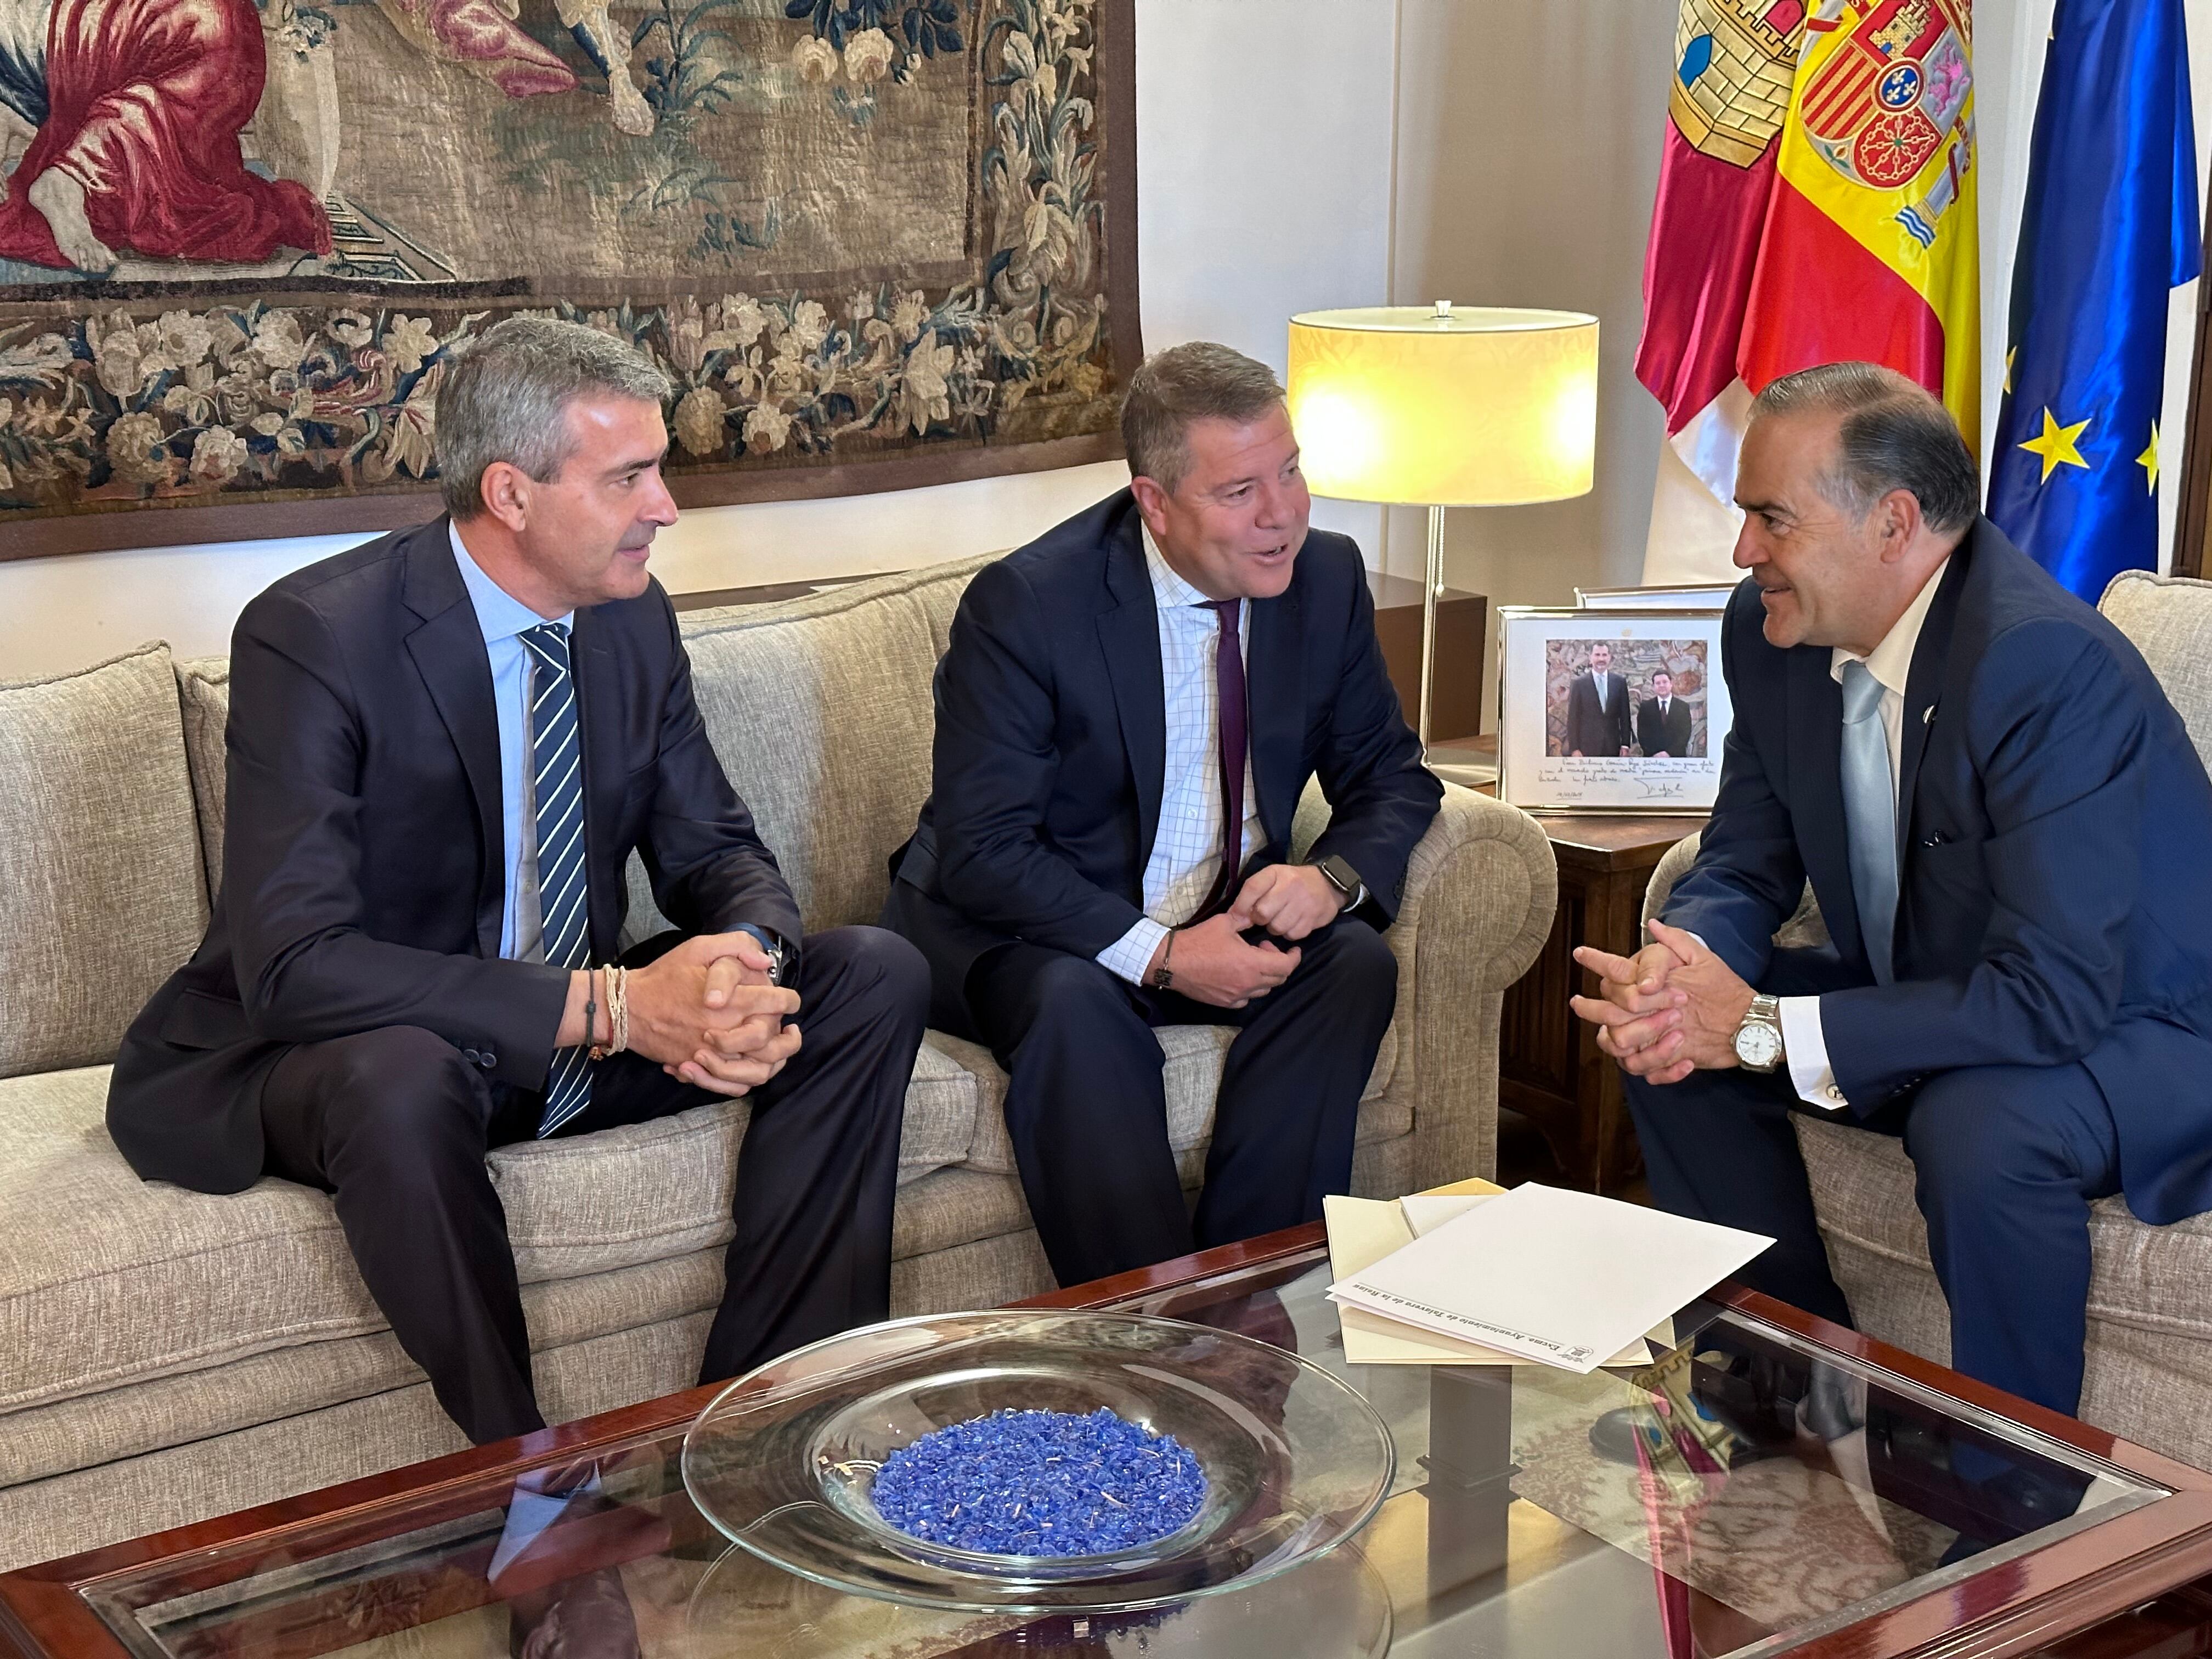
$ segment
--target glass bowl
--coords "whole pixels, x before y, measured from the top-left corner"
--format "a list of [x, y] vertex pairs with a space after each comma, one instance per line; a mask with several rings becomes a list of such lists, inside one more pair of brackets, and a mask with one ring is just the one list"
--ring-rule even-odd
[[[1160, 1606], [1269, 1578], [1334, 1549], [1363, 1526], [1389, 1492], [1395, 1449], [1382, 1419], [1357, 1392], [1323, 1369], [1267, 1344], [1202, 1325], [1132, 1314], [1006, 1310], [920, 1317], [862, 1328], [796, 1351], [733, 1382], [703, 1411], [684, 1442], [683, 1477], [693, 1502], [727, 1537], [766, 1561], [830, 1588], [921, 1607], [985, 1613], [1109, 1612]], [[891, 1452], [938, 1429], [1006, 1407], [1086, 1413], [1100, 1407], [1180, 1442], [1198, 1457], [1209, 1486], [1200, 1513], [1175, 1534], [1107, 1556], [1002, 1557], [951, 1548], [902, 1533], [878, 1516], [867, 1494], [876, 1470]]]
[[670, 1642], [664, 1625], [653, 1652], [675, 1659], [921, 1659], [928, 1655], [1064, 1655], [1068, 1659], [1286, 1659], [1310, 1655], [1333, 1659], [1380, 1659], [1391, 1647], [1394, 1613], [1387, 1585], [1354, 1542], [1263, 1582], [1239, 1581], [1211, 1595], [1163, 1607], [1117, 1613], [1068, 1611], [1044, 1615], [915, 1608], [835, 1591], [781, 1571], [735, 1546], [700, 1579], [687, 1602], [680, 1642]]

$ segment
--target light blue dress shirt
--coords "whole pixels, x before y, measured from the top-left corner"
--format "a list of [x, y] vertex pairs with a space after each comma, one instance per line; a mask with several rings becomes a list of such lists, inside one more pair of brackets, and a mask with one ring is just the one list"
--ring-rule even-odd
[[509, 594], [477, 565], [465, 548], [456, 526], [449, 524], [449, 535], [460, 574], [475, 610], [489, 661], [499, 736], [503, 829], [504, 889], [501, 956], [514, 958], [538, 941], [520, 939], [520, 890], [526, 851], [533, 851], [534, 827], [525, 821], [530, 801], [532, 736], [529, 724], [531, 672], [529, 654], [518, 635], [550, 620], [573, 627], [574, 611], [552, 618], [544, 618]]
[[[535, 826], [530, 820], [532, 804], [531, 661], [520, 634], [550, 621], [574, 627], [574, 611], [551, 619], [542, 617], [503, 590], [471, 556], [455, 526], [449, 523], [449, 536], [460, 574], [478, 620], [489, 664], [497, 720], [501, 760], [504, 879], [501, 952], [502, 957], [543, 960], [536, 889]], [[735, 925], [773, 953], [781, 942], [765, 927], [743, 921]]]

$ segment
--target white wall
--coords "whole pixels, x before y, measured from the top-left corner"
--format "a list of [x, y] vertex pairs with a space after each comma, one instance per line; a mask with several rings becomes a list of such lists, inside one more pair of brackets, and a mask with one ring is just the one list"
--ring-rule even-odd
[[[1586, 498], [1534, 507], [1454, 510], [1446, 519], [1446, 580], [1503, 604], [1571, 603], [1576, 586], [1625, 585], [1638, 580], [1663, 418], [1632, 371], [1642, 313], [1641, 269], [1660, 157], [1676, 9], [1672, 0], [1574, 0], [1572, 4], [1468, 3], [1468, 0], [1402, 0], [1395, 303], [1455, 302], [1583, 310], [1601, 319], [1601, 374], [1595, 488]], [[1395, 509], [1389, 542], [1392, 569], [1419, 570], [1425, 542], [1424, 512]]]
[[[1283, 368], [1291, 311], [1370, 302], [1384, 291], [1389, 266], [1395, 0], [1138, 0], [1139, 242], [1144, 337], [1152, 349], [1191, 337], [1218, 338]], [[673, 592], [902, 568], [1020, 544], [1126, 482], [1126, 468], [1115, 463], [891, 494], [694, 510], [659, 538], [654, 568]], [[331, 537], [109, 552], [0, 563], [0, 680], [65, 672], [159, 636], [186, 655], [222, 652], [241, 605], [280, 574], [361, 538]], [[1317, 502], [1316, 520], [1376, 544], [1381, 514], [1372, 507]]]

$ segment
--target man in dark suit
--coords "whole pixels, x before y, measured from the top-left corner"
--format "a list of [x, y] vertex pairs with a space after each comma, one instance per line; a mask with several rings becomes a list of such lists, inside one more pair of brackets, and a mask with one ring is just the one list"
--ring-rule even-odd
[[[1358, 550], [1344, 537], [1308, 530], [1310, 501], [1280, 388], [1264, 365], [1200, 342], [1158, 355], [1134, 374], [1121, 418], [1133, 483], [977, 574], [962, 601], [937, 678], [933, 793], [901, 854], [884, 920], [921, 946], [933, 970], [933, 1024], [987, 1043], [1012, 1075], [1004, 1109], [1030, 1206], [1058, 1279], [1071, 1284], [1319, 1217], [1323, 1194], [1348, 1190], [1356, 1109], [1395, 1002], [1395, 960], [1380, 934], [1395, 915], [1408, 860], [1442, 798], [1386, 677]], [[1194, 1022], [1239, 1027], [1220, 1084], [1203, 1195], [1190, 1218], [1169, 1142], [1158, 1025]], [[1334, 816], [1303, 864], [1287, 862], [1292, 817], [1303, 787], [1318, 773]]]
[[[750, 1097], [724, 1295], [699, 1371], [711, 1382], [886, 1311], [891, 1214], [902, 1102], [927, 1009], [927, 970], [910, 945], [873, 927], [805, 934], [791, 892], [707, 740], [669, 599], [646, 571], [653, 533], [677, 516], [662, 480], [664, 376], [627, 348], [576, 325], [514, 319], [489, 331], [451, 370], [440, 396], [439, 465], [450, 518], [386, 537], [288, 575], [246, 606], [233, 639], [224, 878], [205, 941], [132, 1024], [112, 1073], [107, 1121], [118, 1146], [142, 1176], [226, 1194], [272, 1174], [327, 1190], [368, 1288], [453, 1420], [477, 1443], [542, 1428], [505, 1216], [484, 1164], [488, 1146], [653, 1119], [729, 1096]], [[679, 927], [617, 963], [630, 850], [642, 851], [658, 905]]]
[[1631, 727], [1629, 693], [1622, 678], [1612, 672], [1610, 648], [1602, 641], [1592, 646], [1589, 671], [1576, 678], [1570, 686], [1567, 732], [1567, 753], [1575, 757], [1620, 757], [1630, 753]]
[[[1978, 517], [1974, 463], [1942, 406], [1900, 375], [1846, 363], [1778, 380], [1759, 396], [1743, 447], [1736, 495], [1747, 515], [1735, 561], [1750, 572], [1726, 614], [1723, 658], [1735, 712], [1716, 807], [1694, 866], [1673, 890], [1652, 943], [1632, 960], [1577, 951], [1603, 978], [1603, 997], [1574, 1001], [1622, 1066], [1655, 1199], [1667, 1209], [1771, 1235], [1779, 1241], [1741, 1275], [1751, 1285], [1840, 1322], [1850, 1314], [1826, 1262], [1788, 1113], [1796, 1109], [1904, 1137], [1952, 1321], [1952, 1364], [1965, 1372], [2063, 1413], [2076, 1408], [2082, 1378], [2091, 1200], [2118, 1192], [2143, 1221], [2163, 1225], [2212, 1206], [2212, 787], [2179, 719], [2133, 646]], [[1776, 950], [1770, 941], [1809, 878], [1833, 940], [1823, 950]]]
[[1689, 706], [1674, 697], [1671, 674], [1664, 668], [1655, 671], [1652, 679], [1654, 695], [1638, 703], [1636, 722], [1637, 744], [1644, 758], [1682, 758], [1688, 755], [1693, 733]]

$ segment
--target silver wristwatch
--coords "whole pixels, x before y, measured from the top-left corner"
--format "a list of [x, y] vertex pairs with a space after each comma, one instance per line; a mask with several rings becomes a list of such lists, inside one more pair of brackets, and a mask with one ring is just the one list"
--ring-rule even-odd
[[1735, 1034], [1733, 1046], [1741, 1066], [1747, 1071], [1764, 1073], [1774, 1072], [1784, 1059], [1784, 1044], [1778, 1013], [1778, 998], [1764, 994], [1753, 996], [1747, 1015]]

